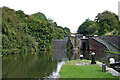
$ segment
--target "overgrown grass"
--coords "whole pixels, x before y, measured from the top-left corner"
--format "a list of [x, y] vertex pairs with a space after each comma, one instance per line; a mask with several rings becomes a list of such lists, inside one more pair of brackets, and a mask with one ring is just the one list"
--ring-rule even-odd
[[118, 78], [116, 77], [111, 75], [110, 73], [106, 72], [102, 72], [102, 68], [98, 65], [90, 65], [92, 64], [88, 65], [76, 65], [76, 63], [82, 63], [80, 64], [85, 63], [90, 63], [90, 61], [88, 60], [81, 60], [83, 61], [79, 60], [73, 60], [71, 61], [66, 61], [66, 62], [62, 67], [61, 71], [60, 72], [60, 77], [61, 79], [66, 78], [117, 78], [115, 80]]

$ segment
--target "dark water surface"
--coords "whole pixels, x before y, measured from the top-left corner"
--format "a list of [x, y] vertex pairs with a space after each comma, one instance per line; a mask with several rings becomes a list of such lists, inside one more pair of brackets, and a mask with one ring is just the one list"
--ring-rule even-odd
[[93, 52], [97, 53], [95, 54], [95, 58], [97, 61], [104, 62], [108, 67], [109, 65], [109, 61], [110, 63], [109, 59], [112, 58], [116, 59], [115, 60], [115, 61], [120, 62], [120, 55], [118, 55], [116, 54], [103, 51], [91, 51], [85, 50], [81, 50], [79, 51], [70, 51], [68, 56], [69, 60], [72, 60], [79, 59], [79, 56], [82, 55], [84, 56], [84, 60], [85, 59], [91, 60], [91, 53]]
[[3, 66], [2, 70], [3, 68], [2, 75], [3, 73], [3, 78], [44, 78], [50, 75], [50, 73], [51, 75], [53, 71], [54, 73], [57, 67], [57, 63], [61, 61], [60, 59], [55, 59], [54, 56], [53, 52], [41, 52], [39, 53], [29, 53], [17, 54], [13, 55], [3, 56], [2, 61], [2, 68]]
[[[3, 78], [48, 78], [46, 77], [51, 76], [57, 71], [58, 73], [57, 69], [59, 68], [59, 64], [62, 64], [59, 62], [61, 62], [66, 59], [69, 60], [79, 59], [79, 57], [82, 53], [84, 55], [84, 59], [89, 59], [90, 61], [91, 57], [91, 54], [93, 51], [82, 50], [78, 51], [73, 51], [65, 53], [67, 52], [65, 51], [60, 51], [48, 52], [32, 53], [28, 53], [18, 54], [3, 56], [2, 61], [2, 70]], [[96, 53], [96, 60], [98, 60], [104, 62], [109, 66], [109, 58], [113, 57], [114, 59], [115, 57], [116, 61], [120, 61], [120, 55], [117, 55], [113, 54], [100, 51], [94, 51]]]

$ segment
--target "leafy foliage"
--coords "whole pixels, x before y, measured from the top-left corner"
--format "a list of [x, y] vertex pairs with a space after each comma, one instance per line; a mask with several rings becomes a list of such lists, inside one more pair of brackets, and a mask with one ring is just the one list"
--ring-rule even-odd
[[97, 32], [98, 26], [95, 22], [88, 19], [86, 19], [86, 21], [82, 23], [79, 27], [77, 32], [80, 34], [88, 34], [91, 35], [99, 33]]
[[40, 12], [30, 15], [38, 19], [43, 21], [47, 21], [47, 19], [45, 15], [43, 13]]
[[21, 10], [15, 11], [12, 9], [6, 8], [8, 7], [3, 7], [2, 9], [3, 15], [2, 13], [3, 18], [2, 23], [2, 44], [4, 53], [6, 53], [6, 52], [11, 54], [12, 53], [21, 52], [32, 51], [36, 51], [40, 49], [41, 50], [46, 50], [51, 47], [49, 46], [52, 45], [52, 40], [55, 39], [62, 39], [66, 34], [66, 36], [69, 35], [70, 32], [65, 34], [66, 30], [64, 30], [64, 28], [56, 26], [51, 22], [48, 21], [46, 17], [43, 13], [38, 13], [40, 12], [31, 15], [27, 15], [22, 11]]
[[99, 13], [96, 17], [95, 22], [96, 20], [96, 24], [97, 22], [99, 26], [99, 31], [98, 29], [99, 35], [107, 34], [106, 35], [110, 32], [111, 32], [110, 35], [118, 34], [118, 29], [120, 29], [120, 27], [117, 25], [119, 25], [119, 21], [118, 16], [114, 13], [107, 11], [102, 12], [104, 13]]
[[64, 29], [65, 38], [66, 37], [70, 36], [70, 29], [66, 27]]
[[80, 25], [77, 32], [81, 34], [84, 34], [85, 31], [87, 31], [89, 35], [95, 35], [93, 34], [104, 35], [119, 35], [120, 33], [120, 22], [117, 15], [116, 14], [109, 11], [105, 11], [103, 12], [98, 14], [95, 19], [96, 20], [92, 21], [88, 19], [84, 22], [82, 22], [84, 23]]

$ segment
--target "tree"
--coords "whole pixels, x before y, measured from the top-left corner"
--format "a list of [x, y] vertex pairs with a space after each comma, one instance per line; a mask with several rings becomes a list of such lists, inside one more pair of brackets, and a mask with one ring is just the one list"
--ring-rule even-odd
[[43, 21], [47, 21], [47, 19], [45, 15], [43, 13], [39, 12], [37, 13], [35, 13], [30, 16], [32, 16], [38, 19]]
[[79, 27], [77, 31], [78, 34], [82, 34], [87, 35], [85, 34], [92, 35], [97, 34], [98, 25], [93, 21], [88, 19], [85, 19], [87, 20], [83, 22]]
[[119, 28], [118, 24], [119, 26], [119, 20], [117, 15], [116, 14], [109, 11], [105, 11], [101, 13], [100, 13], [96, 16], [95, 21], [99, 26], [99, 27], [98, 31], [99, 35], [107, 34], [107, 33], [111, 32], [111, 35], [115, 34], [113, 33], [118, 34], [118, 31], [117, 31]]
[[48, 45], [52, 45], [52, 40], [55, 39], [61, 39], [65, 36], [64, 29], [61, 25], [61, 27], [57, 26], [57, 24], [55, 21], [53, 24], [53, 20], [49, 21], [47, 20], [45, 15], [44, 14], [39, 12], [32, 15], [27, 15], [22, 11], [20, 10], [16, 11], [12, 9], [5, 7], [3, 7], [2, 10], [2, 28], [2, 48], [4, 52], [9, 53], [14, 53], [14, 51], [18, 51], [18, 53], [22, 52], [23, 51], [37, 51], [38, 49], [45, 50], [48, 48]]

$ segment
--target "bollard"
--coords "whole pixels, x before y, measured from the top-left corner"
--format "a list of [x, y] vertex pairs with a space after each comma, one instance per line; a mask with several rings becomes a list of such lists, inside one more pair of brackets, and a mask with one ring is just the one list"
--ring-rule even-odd
[[111, 64], [115, 63], [115, 59], [113, 58], [108, 59], [110, 60], [110, 64]]
[[80, 55], [80, 59], [83, 60], [83, 55]]
[[86, 38], [86, 36], [83, 36], [83, 38]]
[[102, 64], [102, 72], [106, 72], [106, 65], [104, 64]]
[[91, 58], [92, 56], [91, 63], [92, 64], [96, 64], [95, 59], [95, 53], [93, 53], [95, 52], [91, 53]]
[[114, 68], [115, 59], [113, 58], [108, 59], [110, 60], [110, 67], [113, 68]]
[[120, 79], [120, 73], [118, 73], [118, 79]]

